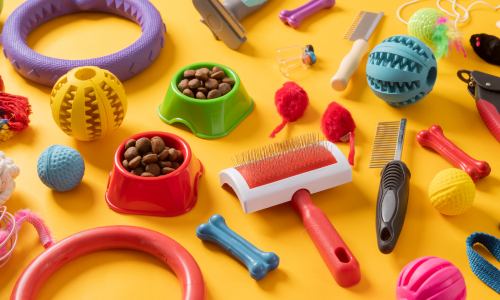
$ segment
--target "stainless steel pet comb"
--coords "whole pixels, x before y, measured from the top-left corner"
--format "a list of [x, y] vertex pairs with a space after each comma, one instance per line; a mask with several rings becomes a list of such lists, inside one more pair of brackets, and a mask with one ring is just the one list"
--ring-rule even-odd
[[368, 41], [383, 16], [384, 12], [376, 13], [368, 12], [364, 11], [360, 11], [356, 16], [354, 20], [343, 37], [343, 39], [347, 39], [351, 41], [355, 41], [351, 50], [343, 59], [337, 72], [332, 78], [330, 83], [333, 89], [337, 91], [341, 91], [345, 90], [350, 79], [359, 66], [362, 59], [369, 49]]
[[405, 163], [401, 161], [405, 133], [406, 121], [404, 117], [401, 121], [387, 122], [379, 122], [377, 126], [370, 164], [370, 168], [378, 168], [383, 167], [379, 189], [377, 202], [376, 217], [376, 226], [378, 246], [380, 251], [385, 254], [391, 253], [395, 247], [404, 223], [408, 203], [409, 191], [409, 181], [411, 176], [410, 172]]

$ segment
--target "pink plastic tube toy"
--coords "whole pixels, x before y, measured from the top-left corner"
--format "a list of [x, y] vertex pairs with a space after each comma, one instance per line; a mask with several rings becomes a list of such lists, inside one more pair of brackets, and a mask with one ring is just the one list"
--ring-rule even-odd
[[326, 8], [330, 8], [334, 6], [336, 0], [311, 0], [303, 5], [295, 9], [291, 10], [282, 10], [279, 15], [279, 19], [285, 24], [289, 25], [293, 28], [297, 28], [301, 23], [304, 19], [308, 17], [322, 9]]
[[459, 269], [450, 262], [446, 260], [437, 257], [427, 256], [415, 260], [410, 263], [404, 268], [399, 276], [396, 289], [396, 298], [399, 300], [419, 300], [423, 299], [430, 300], [465, 300], [467, 294], [465, 282], [464, 278]]
[[66, 238], [47, 249], [28, 265], [18, 280], [11, 295], [11, 300], [18, 300], [35, 299], [38, 292], [46, 280], [61, 267], [73, 260], [81, 256], [98, 251], [112, 249], [128, 249], [140, 251], [151, 254], [170, 266], [178, 277], [181, 285], [182, 300], [206, 300], [206, 290], [204, 280], [199, 266], [189, 252], [174, 240], [158, 232], [140, 227], [128, 226], [109, 226], [86, 230]]

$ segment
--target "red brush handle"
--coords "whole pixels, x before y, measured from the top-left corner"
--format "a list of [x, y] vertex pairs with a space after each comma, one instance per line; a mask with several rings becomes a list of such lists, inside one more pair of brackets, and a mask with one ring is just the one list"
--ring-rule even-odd
[[491, 168], [487, 162], [475, 160], [453, 143], [445, 137], [441, 127], [439, 125], [435, 125], [426, 130], [421, 131], [417, 136], [417, 140], [421, 146], [430, 147], [440, 154], [456, 167], [461, 169], [467, 173], [475, 183], [480, 178], [488, 176], [491, 172]]
[[343, 287], [349, 287], [358, 283], [361, 278], [359, 263], [344, 242], [331, 223], [326, 214], [314, 205], [307, 190], [302, 189], [296, 192], [292, 198], [291, 204], [297, 213], [301, 216], [304, 226], [334, 278], [337, 283]]

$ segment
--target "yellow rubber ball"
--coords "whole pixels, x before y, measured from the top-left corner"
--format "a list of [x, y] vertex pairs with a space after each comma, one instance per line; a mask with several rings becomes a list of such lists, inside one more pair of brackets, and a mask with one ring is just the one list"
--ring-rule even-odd
[[127, 108], [127, 100], [123, 85], [116, 76], [106, 70], [91, 66], [86, 66], [73, 69], [57, 81], [51, 93], [50, 102], [53, 118], [59, 128], [65, 133], [81, 141], [89, 141], [101, 139], [109, 135], [121, 125], [126, 114]]
[[462, 170], [454, 168], [446, 169], [438, 173], [431, 182], [428, 192], [431, 204], [441, 213], [447, 215], [458, 215], [464, 213], [472, 206], [475, 196], [475, 185], [469, 175]]

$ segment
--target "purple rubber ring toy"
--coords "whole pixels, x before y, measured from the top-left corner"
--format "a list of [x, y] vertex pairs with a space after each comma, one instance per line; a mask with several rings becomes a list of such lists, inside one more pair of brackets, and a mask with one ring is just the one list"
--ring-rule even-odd
[[[4, 25], [0, 41], [3, 45], [3, 53], [18, 73], [30, 80], [48, 86], [53, 86], [59, 78], [74, 68], [84, 66], [95, 66], [108, 70], [114, 74], [122, 81], [129, 79], [147, 68], [157, 57], [164, 46], [166, 29], [159, 12], [148, 0], [27, 0], [10, 15]], [[47, 21], [63, 15], [81, 12], [85, 11], [112, 13], [126, 18], [140, 25], [142, 30], [141, 37], [128, 47], [118, 52], [103, 57], [81, 60], [70, 60], [47, 57], [36, 52], [27, 46], [26, 38], [33, 29]]]

